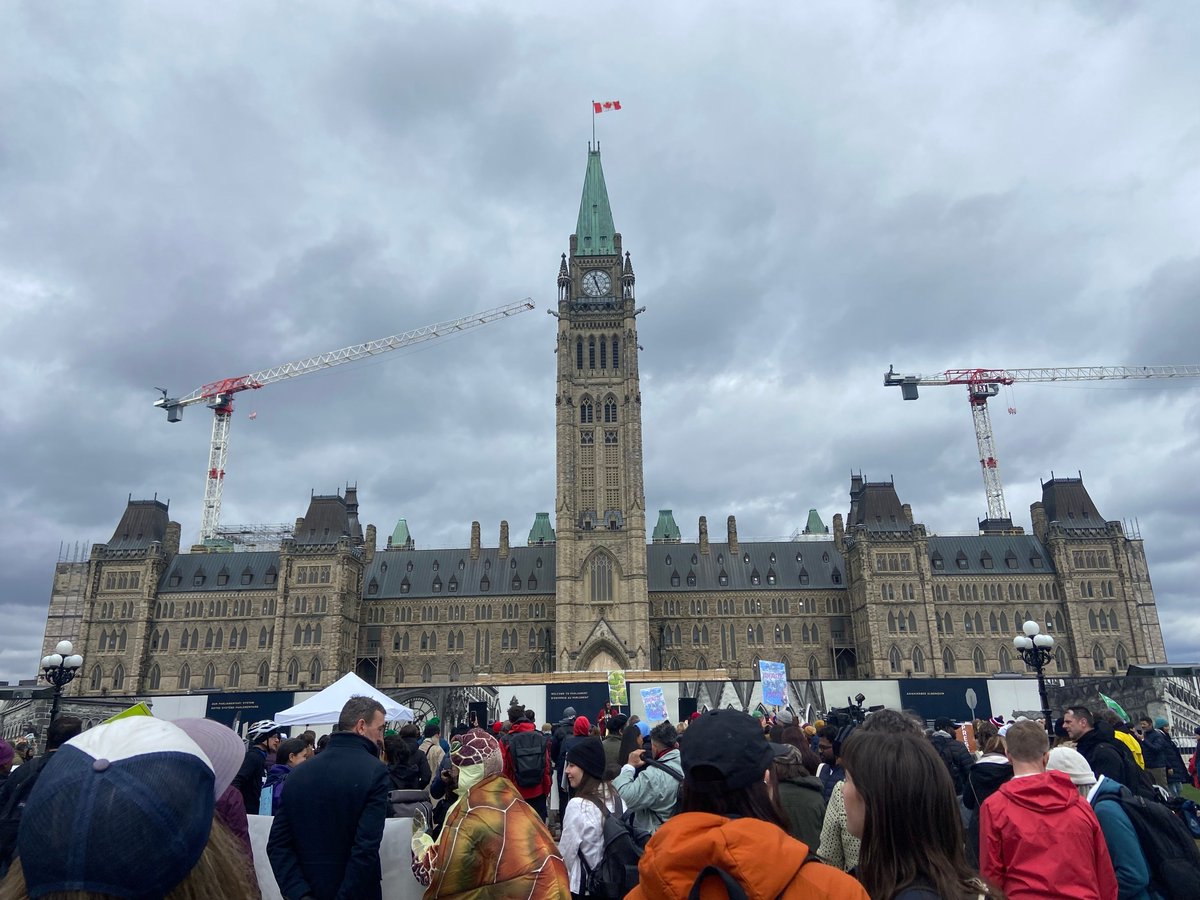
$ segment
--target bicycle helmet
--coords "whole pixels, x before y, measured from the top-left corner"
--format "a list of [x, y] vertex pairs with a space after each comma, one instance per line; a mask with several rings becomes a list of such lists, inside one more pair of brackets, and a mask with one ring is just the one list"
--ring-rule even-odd
[[274, 721], [268, 719], [256, 722], [250, 726], [247, 732], [247, 737], [251, 743], [258, 743], [265, 740], [274, 734], [286, 735], [287, 731], [285, 727], [277, 725]]

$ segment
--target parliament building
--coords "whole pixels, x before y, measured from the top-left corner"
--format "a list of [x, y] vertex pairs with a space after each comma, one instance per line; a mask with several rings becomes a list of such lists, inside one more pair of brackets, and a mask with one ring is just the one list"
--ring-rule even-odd
[[360, 524], [357, 490], [310, 498], [291, 535], [270, 551], [235, 551], [226, 546], [180, 548], [180, 527], [160, 500], [130, 500], [109, 542], [93, 546], [87, 561], [58, 563], [47, 624], [45, 654], [63, 637], [73, 640], [86, 663], [68, 692], [85, 697], [180, 694], [195, 691], [304, 691], [327, 685], [350, 670], [387, 691], [415, 684], [485, 683], [501, 676], [628, 669], [683, 673], [721, 670], [728, 679], [756, 679], [759, 659], [785, 661], [792, 679], [838, 679], [975, 676], [1025, 672], [1011, 642], [1025, 620], [1036, 620], [1057, 639], [1051, 676], [1109, 675], [1166, 657], [1142, 540], [1101, 515], [1080, 478], [1051, 478], [1031, 507], [1032, 535], [1006, 520], [986, 520], [975, 535], [941, 536], [926, 532], [894, 483], [850, 477], [847, 514], [835, 514], [829, 529], [813, 510], [802, 533], [785, 542], [740, 542], [734, 516], [710, 526], [700, 517], [697, 542], [684, 543], [670, 509], [647, 518], [644, 487], [637, 303], [632, 258], [616, 232], [598, 150], [589, 149], [577, 227], [557, 269], [556, 491], [554, 513], [536, 513], [525, 540], [512, 541], [503, 521], [495, 546], [484, 546], [478, 521], [462, 548], [419, 549], [402, 519], [381, 549], [375, 527]]

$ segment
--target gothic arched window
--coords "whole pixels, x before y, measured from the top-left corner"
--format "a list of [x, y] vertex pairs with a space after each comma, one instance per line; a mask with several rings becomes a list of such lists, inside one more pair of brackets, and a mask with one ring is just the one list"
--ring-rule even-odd
[[975, 671], [978, 673], [984, 673], [986, 670], [986, 663], [982, 649], [976, 646], [973, 653], [973, 660]]
[[212, 663], [208, 663], [204, 671], [202, 683], [202, 688], [207, 689], [212, 689], [215, 685], [215, 669]]
[[582, 370], [584, 361], [583, 348], [583, 343], [582, 338], [578, 338], [576, 346], [576, 359], [577, 369]]
[[591, 399], [584, 399], [580, 405], [580, 422], [585, 424], [594, 422], [594, 408]]
[[319, 684], [322, 676], [322, 665], [319, 658], [314, 657], [310, 665], [310, 686]]
[[620, 365], [619, 358], [619, 337], [613, 336], [611, 343], [611, 360], [613, 369], [618, 369]]
[[190, 667], [185, 663], [181, 669], [178, 676], [178, 688], [181, 690], [188, 690], [190, 686]]
[[920, 647], [914, 647], [911, 657], [912, 659], [912, 667], [914, 672], [921, 673], [925, 672], [925, 659], [923, 651]]
[[956, 672], [956, 662], [952, 651], [949, 647], [945, 647], [942, 654], [943, 666], [945, 673], [950, 674]]
[[902, 658], [899, 649], [894, 644], [889, 653], [889, 660], [890, 670], [894, 673], [900, 672], [902, 663]]
[[589, 369], [596, 369], [596, 346], [595, 337], [589, 339]]
[[150, 670], [148, 679], [149, 683], [149, 688], [152, 690], [158, 690], [161, 682], [161, 672], [158, 664], [153, 664]]
[[604, 421], [607, 423], [613, 423], [617, 422], [617, 405], [615, 399], [610, 397], [605, 401], [604, 408]]
[[258, 686], [263, 687], [267, 686], [269, 682], [269, 667], [267, 662], [263, 661], [260, 665], [257, 672], [257, 680]]
[[287, 684], [297, 684], [299, 673], [299, 662], [293, 657], [289, 662], [286, 672], [287, 674]]
[[232, 665], [229, 673], [227, 687], [235, 688], [239, 686], [241, 672], [240, 671], [240, 665], [236, 660]]
[[1098, 644], [1093, 646], [1092, 655], [1093, 666], [1096, 671], [1101, 671], [1105, 668], [1106, 658], [1103, 648]]
[[600, 360], [600, 368], [603, 369], [607, 368], [607, 344], [606, 339], [602, 337], [599, 342]]
[[596, 603], [610, 603], [613, 599], [613, 565], [611, 557], [602, 552], [595, 555], [590, 563], [589, 570], [590, 600]]
[[113, 690], [122, 690], [124, 686], [125, 675], [125, 671], [122, 664], [118, 663], [113, 673]]

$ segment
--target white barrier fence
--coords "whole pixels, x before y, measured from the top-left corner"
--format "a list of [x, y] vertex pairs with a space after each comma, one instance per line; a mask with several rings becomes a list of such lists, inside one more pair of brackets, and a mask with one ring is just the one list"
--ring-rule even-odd
[[[408, 818], [386, 819], [380, 850], [383, 900], [420, 900], [425, 889], [414, 877], [411, 870], [411, 844], [412, 820]], [[266, 850], [273, 817], [250, 815], [248, 819], [256, 873], [263, 900], [283, 900], [272, 871]]]

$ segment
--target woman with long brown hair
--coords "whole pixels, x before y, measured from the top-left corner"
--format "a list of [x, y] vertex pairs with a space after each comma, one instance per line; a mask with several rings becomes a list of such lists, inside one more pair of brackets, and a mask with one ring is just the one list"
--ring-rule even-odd
[[594, 869], [601, 861], [604, 849], [603, 822], [607, 814], [621, 815], [622, 807], [619, 796], [605, 776], [607, 763], [602, 741], [596, 737], [589, 737], [567, 749], [564, 773], [572, 789], [572, 797], [564, 808], [562, 833], [559, 843], [559, 849], [567, 868], [571, 892], [574, 897], [584, 896], [586, 887], [586, 870]]
[[961, 818], [950, 773], [927, 738], [910, 733], [892, 733], [862, 729], [844, 743], [841, 756], [846, 773], [843, 796], [849, 830], [863, 841], [856, 873], [873, 900], [975, 900], [1001, 897], [1000, 892], [986, 884], [967, 862], [964, 854]]

